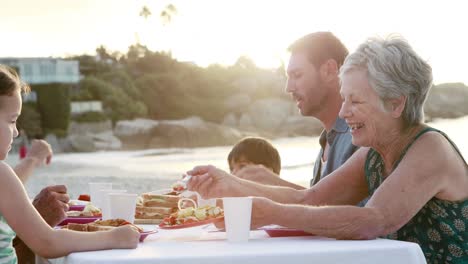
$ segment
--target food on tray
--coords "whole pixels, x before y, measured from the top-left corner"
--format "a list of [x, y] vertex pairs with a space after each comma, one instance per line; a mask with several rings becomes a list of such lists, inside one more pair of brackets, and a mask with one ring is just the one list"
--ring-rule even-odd
[[110, 230], [116, 227], [127, 225], [130, 225], [134, 228], [140, 232], [143, 232], [143, 229], [123, 219], [111, 219], [107, 220], [97, 220], [97, 221], [85, 224], [71, 223], [69, 223], [63, 227], [63, 228], [76, 231], [91, 232], [100, 231], [105, 231]]
[[66, 212], [67, 216], [70, 217], [98, 217], [102, 216], [102, 214], [101, 210], [90, 203], [86, 205], [82, 211], [70, 211]]
[[175, 183], [171, 186], [174, 192], [181, 192], [186, 190], [186, 185], [183, 184], [183, 183], [179, 181]]
[[88, 194], [80, 194], [78, 198], [78, 200], [84, 201], [88, 201], [89, 203], [90, 199], [90, 195]]
[[176, 208], [164, 207], [153, 207], [141, 206], [137, 206], [135, 212], [135, 219], [139, 219], [135, 222], [142, 224], [144, 223], [147, 224], [159, 224], [162, 220], [162, 219], [166, 217], [177, 210]]
[[[224, 212], [220, 207], [207, 205], [202, 207], [197, 207], [195, 201], [187, 198], [183, 198], [179, 200], [179, 211], [173, 213], [168, 217], [164, 218], [162, 225], [167, 226], [171, 226], [180, 225], [199, 222], [211, 219], [219, 218], [224, 216]], [[193, 207], [181, 208], [180, 209], [180, 205], [186, 201], [192, 202], [194, 205]]]
[[143, 206], [156, 207], [167, 207], [176, 208], [178, 202], [180, 198], [181, 197], [177, 195], [161, 194], [153, 194], [147, 193], [142, 195], [143, 201]]
[[180, 197], [172, 192], [161, 194], [148, 193], [142, 194], [141, 198], [136, 208], [135, 213], [135, 223], [140, 224], [157, 224], [161, 223], [164, 218], [169, 216], [173, 212], [177, 211], [177, 205]]

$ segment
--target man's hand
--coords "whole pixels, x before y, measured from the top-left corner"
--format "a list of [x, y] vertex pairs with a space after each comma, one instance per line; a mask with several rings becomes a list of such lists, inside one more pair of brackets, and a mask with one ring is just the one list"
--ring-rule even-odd
[[49, 225], [53, 227], [57, 225], [66, 218], [66, 212], [69, 208], [68, 203], [70, 199], [68, 194], [66, 186], [62, 185], [57, 185], [53, 186], [49, 186], [41, 190], [41, 192], [34, 198], [33, 204], [40, 214]]
[[48, 143], [44, 140], [33, 140], [31, 144], [31, 147], [27, 154], [26, 158], [30, 158], [35, 160], [38, 166], [45, 163], [47, 164], [49, 163], [53, 153], [50, 144]]

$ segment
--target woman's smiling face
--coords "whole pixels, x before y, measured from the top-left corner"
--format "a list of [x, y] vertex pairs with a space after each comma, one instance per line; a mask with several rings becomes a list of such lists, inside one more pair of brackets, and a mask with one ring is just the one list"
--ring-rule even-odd
[[374, 146], [379, 142], [379, 137], [388, 133], [393, 119], [390, 113], [385, 110], [382, 101], [374, 89], [370, 86], [367, 75], [367, 71], [363, 70], [353, 70], [342, 75], [341, 95], [343, 100], [342, 106], [339, 114], [341, 118], [345, 119], [351, 129], [352, 139], [352, 143], [357, 146]]

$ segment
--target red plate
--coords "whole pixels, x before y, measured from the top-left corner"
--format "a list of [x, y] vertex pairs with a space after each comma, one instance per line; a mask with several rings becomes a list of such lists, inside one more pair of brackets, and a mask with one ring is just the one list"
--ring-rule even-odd
[[69, 223], [73, 223], [84, 224], [96, 221], [101, 219], [101, 217], [68, 217], [62, 221], [59, 225], [59, 226], [68, 224]]
[[264, 227], [258, 228], [259, 230], [263, 230], [271, 237], [280, 237], [299, 236], [313, 236], [313, 234], [306, 232], [301, 230], [283, 227], [277, 227], [279, 226], [271, 227], [266, 226]]
[[162, 229], [179, 229], [192, 227], [210, 224], [213, 223], [224, 221], [224, 216], [221, 217], [213, 218], [201, 221], [194, 222], [185, 224], [175, 225], [166, 225], [163, 223], [159, 224], [159, 227]]
[[140, 240], [138, 241], [143, 242], [146, 238], [147, 236], [158, 232], [157, 231], [155, 228], [154, 230], [148, 231], [140, 232]]
[[69, 207], [69, 211], [83, 211], [85, 207], [85, 205], [70, 205]]

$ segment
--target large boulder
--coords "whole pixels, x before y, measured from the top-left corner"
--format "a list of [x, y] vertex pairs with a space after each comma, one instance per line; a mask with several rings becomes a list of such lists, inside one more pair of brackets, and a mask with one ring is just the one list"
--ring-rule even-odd
[[275, 133], [279, 131], [281, 127], [283, 122], [291, 115], [292, 104], [290, 101], [279, 99], [262, 99], [254, 102], [249, 108], [248, 113], [252, 120], [252, 122], [256, 128], [270, 132]]
[[463, 116], [468, 114], [468, 87], [461, 83], [446, 83], [448, 84], [443, 84], [432, 87], [425, 105], [425, 113], [428, 120], [435, 118], [455, 118]]
[[222, 124], [223, 125], [231, 127], [237, 127], [238, 125], [238, 121], [236, 115], [233, 113], [228, 113], [224, 118]]
[[311, 117], [295, 116], [291, 116], [286, 119], [282, 126], [280, 132], [279, 130], [279, 135], [284, 137], [301, 136], [313, 136], [319, 134], [323, 129], [321, 122], [315, 118]]
[[97, 150], [120, 150], [122, 147], [122, 143], [118, 138], [113, 135], [112, 131], [107, 131], [101, 133], [95, 134], [91, 134], [94, 143]]
[[216, 146], [221, 145], [232, 145], [244, 136], [244, 134], [233, 128], [228, 127], [209, 122], [204, 121], [198, 117], [192, 117], [190, 118], [181, 120], [161, 121], [159, 123], [152, 131], [152, 137], [147, 147], [149, 148], [192, 147]]
[[114, 135], [120, 139], [122, 143], [122, 148], [127, 149], [143, 149], [147, 147], [152, 137], [152, 131], [159, 123], [158, 121], [146, 119], [137, 119], [131, 120], [118, 121], [114, 129]]
[[97, 150], [94, 143], [93, 138], [88, 134], [74, 134], [68, 136], [68, 139], [72, 147], [73, 151], [78, 152], [92, 152]]
[[112, 123], [109, 119], [105, 121], [99, 122], [71, 122], [68, 129], [68, 134], [74, 134], [93, 133], [91, 134], [112, 131]]
[[248, 108], [252, 101], [249, 95], [245, 93], [239, 93], [241, 94], [237, 94], [230, 97], [225, 100], [224, 105], [229, 112], [233, 112], [237, 114], [241, 113], [242, 112], [246, 109]]

